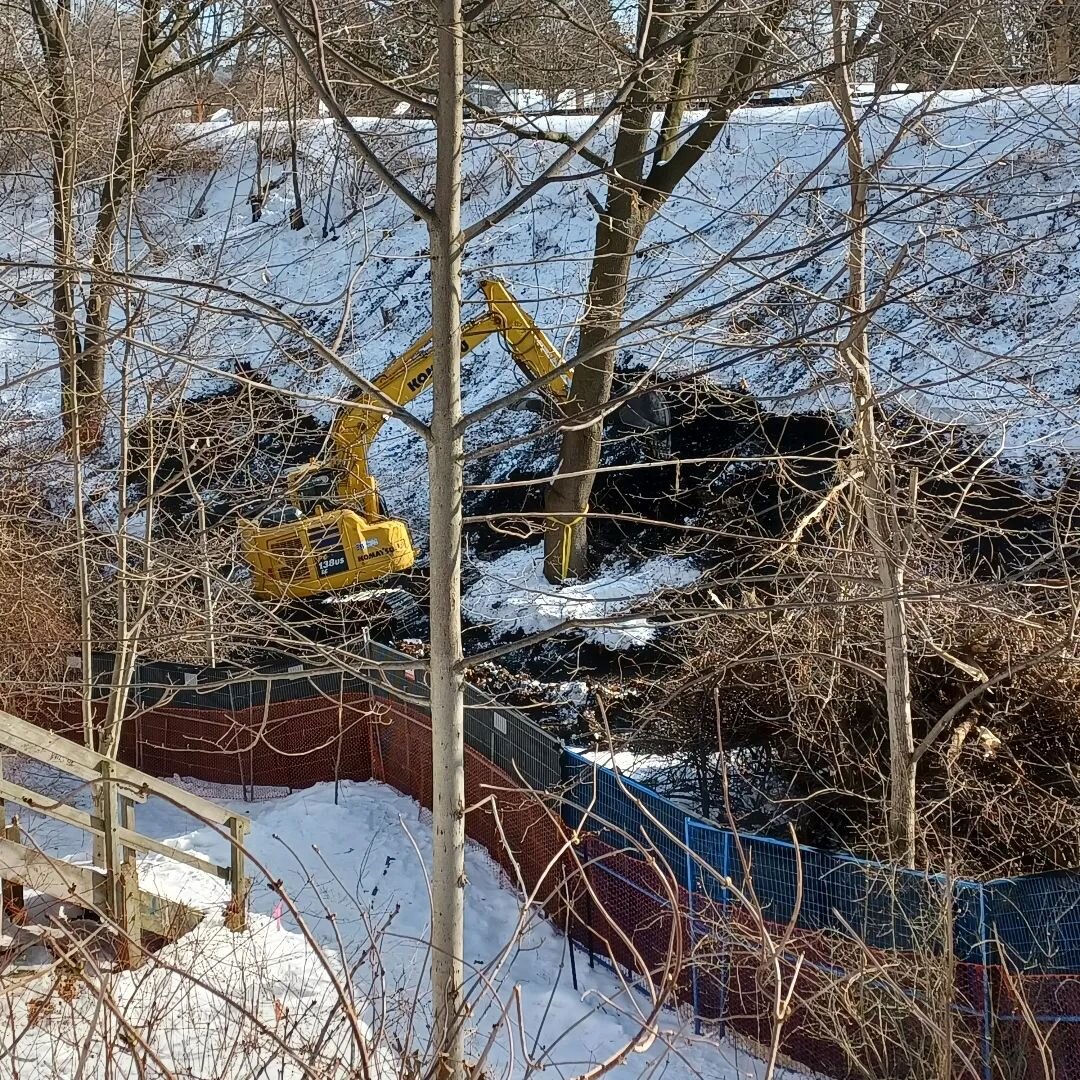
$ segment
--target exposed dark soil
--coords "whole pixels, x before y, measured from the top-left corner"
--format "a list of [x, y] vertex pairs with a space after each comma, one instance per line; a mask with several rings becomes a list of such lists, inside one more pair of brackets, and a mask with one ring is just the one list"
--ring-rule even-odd
[[276, 392], [256, 371], [242, 364], [237, 372], [247, 381], [228, 380], [223, 387], [182, 399], [172, 411], [153, 414], [136, 425], [130, 434], [127, 466], [131, 493], [140, 498], [152, 489], [165, 528], [180, 531], [194, 527], [197, 500], [202, 499], [210, 525], [233, 520], [238, 516], [255, 516], [264, 506], [282, 471], [306, 461], [321, 452], [327, 428], [297, 406], [296, 400]]
[[[590, 543], [597, 564], [610, 557], [633, 559], [678, 546], [698, 557], [733, 548], [732, 538], [708, 534], [718, 506], [739, 503], [742, 535], [780, 535], [790, 500], [821, 490], [834, 470], [841, 434], [829, 417], [815, 415], [777, 416], [762, 412], [753, 400], [704, 386], [668, 390], [671, 426], [645, 435], [609, 434], [590, 504]], [[540, 522], [545, 486], [533, 485], [474, 494], [467, 501], [467, 514], [535, 513]], [[489, 529], [473, 538], [477, 552], [504, 550], [516, 542]], [[501, 479], [522, 482], [536, 479], [538, 474], [519, 468]], [[785, 457], [783, 469], [773, 458]]]
[[[752, 572], [757, 588], [764, 589], [773, 570], [769, 542], [785, 538], [837, 479], [837, 463], [849, 453], [846, 434], [834, 417], [822, 414], [776, 415], [763, 411], [753, 399], [698, 385], [671, 391], [673, 423], [668, 430], [643, 437], [608, 439], [591, 503], [590, 540], [597, 564], [611, 557], [634, 563], [661, 552], [682, 552], [703, 570], [702, 588], [734, 596], [740, 576]], [[1063, 560], [1078, 561], [1080, 553], [1056, 547], [1056, 502], [1035, 500], [1015, 478], [994, 469], [970, 449], [962, 429], [928, 426], [906, 413], [889, 416], [893, 437], [900, 442], [917, 488], [917, 503], [943, 522], [940, 540], [974, 575], [985, 580], [1052, 576], [1063, 571]], [[610, 688], [661, 675], [673, 662], [663, 635], [653, 644], [628, 654], [580, 642], [552, 641], [501, 657], [510, 684], [516, 675], [559, 687], [568, 677], [599, 681]], [[492, 556], [521, 542], [498, 531], [499, 513], [541, 514], [544, 485], [525, 485], [538, 475], [519, 468], [501, 479], [522, 482], [524, 486], [472, 494], [466, 507], [469, 515], [494, 515], [493, 527], [474, 529], [469, 542], [474, 553]], [[474, 653], [493, 643], [485, 629], [471, 628], [468, 642]], [[1080, 486], [1070, 480], [1060, 497], [1075, 499]], [[633, 709], [614, 707], [614, 719], [632, 719]], [[588, 710], [574, 709], [583, 719], [575, 734], [583, 736]], [[557, 713], [567, 722], [571, 711], [560, 706]]]

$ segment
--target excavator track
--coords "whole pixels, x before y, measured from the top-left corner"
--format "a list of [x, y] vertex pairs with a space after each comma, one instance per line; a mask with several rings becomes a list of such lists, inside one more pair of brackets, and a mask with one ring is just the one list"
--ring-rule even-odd
[[420, 637], [426, 635], [428, 624], [427, 600], [428, 592], [428, 576], [426, 568], [415, 568], [408, 573], [391, 575], [365, 586], [324, 596], [309, 602], [311, 608], [324, 613], [329, 609], [337, 609], [346, 613], [354, 612], [362, 618], [366, 607], [372, 612], [373, 620], [383, 626], [388, 624], [390, 634], [397, 638]]

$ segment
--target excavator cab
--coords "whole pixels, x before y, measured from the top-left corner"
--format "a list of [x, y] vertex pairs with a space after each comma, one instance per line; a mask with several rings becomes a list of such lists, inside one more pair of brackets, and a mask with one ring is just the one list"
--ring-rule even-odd
[[289, 504], [266, 511], [246, 536], [246, 556], [253, 572], [253, 591], [261, 597], [301, 599], [342, 590], [412, 568], [416, 557], [415, 547], [405, 522], [386, 517], [378, 494], [379, 517], [373, 520], [342, 502], [340, 470], [322, 461], [294, 470], [289, 477]]
[[307, 468], [299, 475], [290, 476], [289, 491], [290, 502], [304, 514], [314, 514], [325, 508], [330, 508], [339, 502], [337, 495], [339, 481], [336, 470], [329, 468]]
[[252, 569], [254, 593], [260, 597], [301, 599], [346, 589], [395, 573], [409, 570], [415, 563], [416, 551], [407, 526], [399, 518], [370, 521], [354, 510], [342, 506], [269, 527], [256, 526], [246, 536], [246, 557]]

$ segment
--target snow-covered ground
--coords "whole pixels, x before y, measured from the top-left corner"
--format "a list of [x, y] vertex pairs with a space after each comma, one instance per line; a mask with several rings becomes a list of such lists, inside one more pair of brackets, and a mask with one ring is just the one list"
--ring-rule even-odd
[[[907, 253], [873, 331], [874, 370], [884, 393], [940, 418], [971, 424], [1038, 481], [1057, 475], [1056, 454], [1080, 446], [1080, 241], [1078, 188], [1080, 88], [890, 96], [863, 124], [868, 157], [894, 145], [872, 198], [871, 287], [905, 244]], [[289, 229], [290, 184], [272, 187], [260, 220], [252, 223], [247, 198], [254, 177], [256, 125], [208, 124], [183, 131], [203, 159], [159, 174], [141, 194], [130, 246], [130, 268], [145, 295], [133, 326], [132, 383], [154, 384], [158, 404], [177, 386], [192, 389], [244, 360], [326, 418], [346, 380], [264, 315], [282, 312], [328, 340], [345, 317], [341, 358], [356, 370], [373, 376], [430, 322], [426, 230], [349, 155], [329, 120], [306, 121], [300, 134], [306, 227]], [[624, 361], [665, 369], [703, 369], [725, 384], [745, 384], [772, 410], [844, 407], [828, 343], [842, 286], [846, 174], [837, 119], [827, 104], [739, 110], [717, 144], [646, 231], [635, 265], [627, 315], [644, 323], [622, 343]], [[49, 332], [49, 201], [44, 169], [40, 177], [13, 177], [0, 196], [0, 402], [10, 438], [54, 429], [59, 384]], [[562, 348], [572, 349], [593, 238], [597, 179], [555, 181], [471, 243], [465, 262], [470, 282], [490, 272], [503, 276]], [[490, 214], [559, 153], [550, 143], [525, 141], [480, 125], [467, 143], [465, 224]], [[392, 420], [377, 441], [372, 462], [390, 506], [424, 532], [427, 480], [420, 439]], [[432, 131], [425, 120], [363, 121], [372, 143], [413, 190], [428, 194], [432, 181]], [[477, 408], [517, 385], [520, 376], [498, 346], [490, 342], [466, 358], [465, 409]], [[524, 434], [537, 422], [530, 412], [503, 412], [469, 429], [472, 447]], [[282, 180], [286, 129], [264, 128], [264, 180]], [[498, 471], [550, 466], [551, 444], [503, 452]], [[558, 117], [535, 124], [578, 132], [589, 118]], [[79, 222], [85, 248], [92, 226], [90, 190]], [[141, 388], [128, 403], [133, 415], [145, 406]], [[478, 311], [470, 286], [468, 314]], [[335, 226], [323, 239], [324, 216]]]
[[576, 748], [575, 752], [585, 759], [595, 763], [601, 767], [611, 769], [624, 777], [647, 785], [659, 773], [671, 767], [671, 759], [663, 755], [643, 753], [627, 750]]
[[587, 640], [616, 650], [648, 643], [657, 631], [645, 617], [629, 617], [625, 614], [660, 590], [690, 585], [699, 575], [690, 563], [660, 556], [636, 566], [607, 565], [585, 582], [555, 588], [544, 579], [542, 546], [509, 551], [483, 566], [483, 576], [468, 589], [463, 599], [463, 613], [474, 624], [488, 626], [496, 637], [533, 633], [574, 621], [582, 624], [579, 632]]
[[[414, 801], [383, 785], [346, 783], [337, 791], [328, 783], [282, 798], [243, 805], [251, 817], [250, 851], [282, 880], [340, 981], [347, 968], [364, 1025], [381, 1051], [374, 1070], [380, 1080], [394, 1076], [394, 1038], [405, 1038], [413, 1016], [413, 1043], [423, 1045], [428, 1023], [427, 879], [432, 834], [426, 817]], [[119, 974], [109, 988], [131, 1025], [175, 1075], [212, 1080], [305, 1075], [290, 1053], [303, 1061], [317, 1042], [336, 998], [333, 982], [286, 909], [256, 875], [250, 931], [234, 935], [220, 923], [227, 890], [214, 879], [154, 855], [139, 861], [142, 886], [209, 911], [206, 922], [141, 972]], [[579, 1077], [634, 1037], [646, 997], [623, 989], [613, 975], [579, 962], [580, 991], [573, 990], [566, 940], [533, 912], [524, 912], [518, 895], [482, 849], [469, 848], [465, 955], [471, 990], [485, 983], [470, 1021], [472, 1053], [477, 1053], [515, 986], [521, 987], [522, 1010], [500, 1034], [485, 1073], [492, 1079], [525, 1075], [529, 1058], [554, 1077]], [[0, 1060], [0, 1076], [37, 1080], [70, 1080], [84, 1051], [88, 1056], [85, 1077], [135, 1077], [135, 1063], [123, 1054], [106, 1061], [103, 1036], [89, 1037], [97, 996], [84, 987], [68, 1002], [53, 994], [54, 1005], [26, 1024], [27, 1008], [50, 988], [47, 981], [13, 992], [8, 1057]], [[746, 1080], [762, 1076], [762, 1066], [730, 1045], [694, 1035], [683, 1018], [665, 1011], [654, 1043], [607, 1074], [615, 1078]], [[138, 809], [137, 828], [184, 850], [227, 862], [226, 842], [170, 805], [154, 798]], [[87, 861], [80, 832], [30, 815], [24, 821], [36, 843], [58, 857]], [[340, 1014], [326, 1037], [320, 1054], [342, 1058], [321, 1074], [331, 1080], [348, 1075], [349, 1041]], [[225, 998], [241, 1003], [290, 1049], [274, 1051], [270, 1034], [257, 1032]], [[99, 1018], [98, 1028], [115, 1034], [115, 1023]]]

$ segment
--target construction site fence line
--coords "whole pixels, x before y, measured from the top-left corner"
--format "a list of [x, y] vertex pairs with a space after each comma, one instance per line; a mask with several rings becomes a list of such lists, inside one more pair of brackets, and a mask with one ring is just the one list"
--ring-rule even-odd
[[[1080, 873], [1060, 872], [978, 881], [914, 871], [772, 837], [735, 831], [695, 815], [650, 788], [576, 752], [522, 711], [467, 685], [465, 717], [467, 804], [480, 807], [497, 791], [499, 821], [487, 809], [469, 815], [468, 834], [530, 887], [557, 862], [569, 830], [577, 837], [589, 886], [548, 900], [547, 913], [590, 964], [615, 966], [637, 978], [662, 969], [677, 937], [687, 956], [677, 993], [699, 1030], [716, 1027], [738, 1046], [767, 1046], [774, 1012], [770, 977], [798, 972], [804, 1001], [784, 1023], [783, 1057], [813, 1075], [903, 1077], [945, 1052], [951, 1060], [932, 1075], [991, 1080], [1080, 1077]], [[430, 721], [425, 663], [380, 643], [365, 642], [363, 664], [348, 672], [315, 669], [280, 653], [244, 667], [211, 667], [139, 660], [132, 674], [121, 754], [150, 773], [188, 776], [202, 782], [204, 793], [249, 799], [282, 794], [324, 780], [380, 780], [431, 806]], [[86, 683], [77, 657], [58, 707], [45, 722], [81, 728], [79, 700]], [[103, 708], [112, 687], [113, 656], [93, 655], [90, 698]], [[778, 964], [761, 964], [761, 931], [787, 943]], [[927, 1020], [948, 1012], [951, 1046], [942, 1051], [940, 1027]], [[872, 1051], [861, 1043], [870, 1020], [878, 1031]]]

